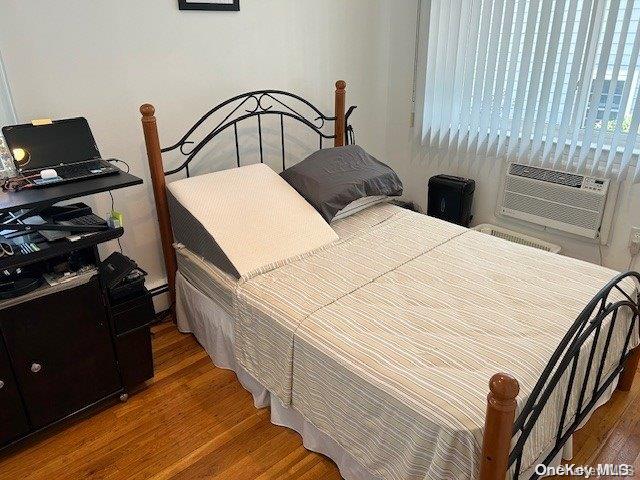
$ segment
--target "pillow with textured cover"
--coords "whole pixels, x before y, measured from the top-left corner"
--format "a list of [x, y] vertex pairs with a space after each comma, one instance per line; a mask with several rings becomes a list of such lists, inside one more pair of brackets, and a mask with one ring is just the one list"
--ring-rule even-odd
[[268, 166], [263, 164], [255, 164], [175, 181], [167, 185], [172, 227], [176, 241], [229, 274], [239, 278], [265, 266], [301, 255], [323, 246], [338, 239], [337, 235], [308, 202]]
[[359, 146], [347, 146], [320, 150], [314, 153], [302, 161], [282, 172], [281, 176], [317, 210], [327, 222], [331, 222], [336, 214], [356, 200], [366, 197], [379, 196], [398, 196], [402, 194], [403, 188], [402, 183], [397, 174], [390, 167], [374, 158]]

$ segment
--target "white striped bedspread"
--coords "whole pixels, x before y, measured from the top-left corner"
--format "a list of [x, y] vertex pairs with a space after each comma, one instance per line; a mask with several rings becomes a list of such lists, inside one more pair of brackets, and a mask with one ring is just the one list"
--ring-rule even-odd
[[[241, 364], [286, 405], [293, 404], [309, 421], [331, 437], [376, 477], [387, 479], [464, 479], [477, 478], [489, 380], [497, 372], [511, 373], [521, 384], [518, 407], [522, 408], [558, 343], [592, 297], [617, 273], [589, 263], [525, 247], [389, 205], [382, 205], [349, 220], [353, 223], [369, 215], [378, 217], [326, 248], [255, 273], [239, 281], [234, 298], [236, 354]], [[523, 470], [553, 446], [562, 405], [561, 385], [539, 419], [524, 451]], [[631, 319], [630, 311], [618, 315], [605, 367], [610, 371], [617, 363]], [[588, 355], [581, 355], [574, 391], [581, 385]], [[637, 286], [631, 280], [623, 286], [628, 295], [636, 295]], [[575, 413], [576, 395], [569, 408], [569, 418]], [[614, 290], [610, 300], [623, 299], [623, 295]], [[638, 345], [638, 335], [633, 336], [631, 347]]]

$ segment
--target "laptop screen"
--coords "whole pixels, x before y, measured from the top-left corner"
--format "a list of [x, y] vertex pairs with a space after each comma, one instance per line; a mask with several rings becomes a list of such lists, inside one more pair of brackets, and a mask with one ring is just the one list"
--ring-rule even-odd
[[39, 170], [47, 168], [54, 168], [59, 165], [75, 163], [101, 157], [86, 119], [80, 117], [55, 121], [49, 124], [35, 126], [30, 124], [3, 127], [2, 131], [9, 149], [12, 153], [18, 169], [22, 171]]

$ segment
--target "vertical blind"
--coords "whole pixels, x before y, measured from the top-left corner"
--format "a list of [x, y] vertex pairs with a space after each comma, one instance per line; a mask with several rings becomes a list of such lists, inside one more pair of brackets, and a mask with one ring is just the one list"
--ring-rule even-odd
[[458, 170], [488, 161], [513, 161], [580, 173], [640, 182], [640, 163], [634, 153], [640, 125], [640, 70], [637, 64], [640, 50], [640, 0], [431, 0], [429, 21], [422, 137], [429, 158], [440, 163], [446, 162]]

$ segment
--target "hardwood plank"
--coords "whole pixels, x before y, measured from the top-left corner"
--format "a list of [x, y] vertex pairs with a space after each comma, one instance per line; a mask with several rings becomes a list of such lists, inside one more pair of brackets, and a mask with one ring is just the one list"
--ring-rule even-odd
[[[586, 425], [574, 435], [574, 456], [569, 463], [577, 465], [618, 464], [624, 463], [631, 464], [638, 461], [639, 450], [638, 439], [640, 432], [640, 374], [636, 370], [636, 378], [630, 392], [615, 391], [611, 399], [607, 403], [596, 410]], [[573, 478], [572, 477], [547, 477], [551, 479]], [[636, 476], [640, 476], [640, 470], [636, 467]]]
[[[105, 406], [86, 417], [69, 422], [0, 455], [0, 479], [98, 478], [103, 479], [157, 479], [188, 478], [281, 479], [332, 480], [341, 478], [332, 460], [304, 449], [299, 435], [291, 430], [271, 424], [269, 409], [256, 409], [250, 394], [241, 387], [233, 372], [215, 367], [205, 352], [192, 336], [179, 333], [171, 322], [152, 328], [156, 376], [126, 402]], [[633, 463], [640, 472], [640, 381], [636, 381], [630, 393], [616, 392], [611, 400], [595, 412], [589, 424], [574, 436], [574, 464]]]

